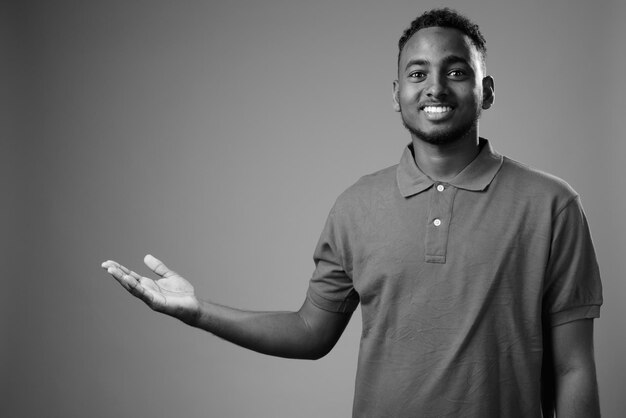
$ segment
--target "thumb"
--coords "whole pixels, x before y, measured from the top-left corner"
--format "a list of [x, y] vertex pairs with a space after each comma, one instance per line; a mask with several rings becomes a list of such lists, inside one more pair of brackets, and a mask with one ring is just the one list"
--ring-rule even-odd
[[162, 277], [169, 277], [175, 273], [168, 268], [165, 264], [156, 258], [149, 254], [144, 257], [144, 262], [148, 268], [150, 268], [153, 272]]

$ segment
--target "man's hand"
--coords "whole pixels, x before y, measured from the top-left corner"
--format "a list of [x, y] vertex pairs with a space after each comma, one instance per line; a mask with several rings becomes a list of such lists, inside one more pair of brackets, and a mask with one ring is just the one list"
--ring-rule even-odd
[[165, 266], [161, 261], [150, 255], [146, 255], [143, 262], [161, 278], [154, 279], [143, 277], [114, 261], [105, 261], [101, 266], [118, 281], [125, 289], [148, 305], [153, 310], [175, 317], [189, 324], [193, 324], [197, 318], [199, 311], [199, 302], [195, 296], [193, 286], [185, 279]]

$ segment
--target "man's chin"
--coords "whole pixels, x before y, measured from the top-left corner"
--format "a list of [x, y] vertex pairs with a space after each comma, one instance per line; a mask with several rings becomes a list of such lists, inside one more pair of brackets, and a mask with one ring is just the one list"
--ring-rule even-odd
[[435, 145], [445, 145], [454, 143], [464, 138], [473, 131], [477, 130], [478, 122], [478, 117], [470, 123], [454, 128], [447, 128], [433, 129], [428, 131], [424, 131], [408, 125], [404, 119], [402, 119], [404, 127], [410, 132], [413, 138], [416, 138], [424, 142]]
[[473, 125], [462, 129], [452, 130], [442, 130], [426, 132], [409, 127], [405, 123], [405, 128], [413, 135], [411, 136], [424, 142], [435, 145], [444, 145], [451, 144], [460, 140], [466, 136], [472, 129]]

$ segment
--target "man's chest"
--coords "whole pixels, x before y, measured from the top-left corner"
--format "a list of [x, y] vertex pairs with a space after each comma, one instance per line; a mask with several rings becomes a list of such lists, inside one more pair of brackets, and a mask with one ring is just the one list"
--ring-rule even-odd
[[453, 299], [457, 303], [463, 303], [463, 297], [482, 297], [489, 292], [530, 293], [536, 296], [540, 289], [550, 250], [551, 221], [550, 214], [541, 210], [529, 200], [501, 199], [486, 193], [470, 192], [445, 185], [436, 186], [410, 199], [384, 202], [372, 207], [363, 217], [362, 226], [352, 234], [353, 240], [352, 266], [354, 284], [363, 304], [382, 299], [389, 301], [410, 297]]

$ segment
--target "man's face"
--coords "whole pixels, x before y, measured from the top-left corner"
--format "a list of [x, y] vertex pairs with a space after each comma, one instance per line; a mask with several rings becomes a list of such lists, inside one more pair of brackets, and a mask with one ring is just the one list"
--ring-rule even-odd
[[478, 118], [482, 109], [486, 109], [493, 103], [493, 80], [489, 77], [484, 77], [480, 54], [469, 38], [457, 29], [437, 27], [432, 27], [419, 30], [406, 43], [400, 57], [398, 71], [398, 80], [394, 80], [394, 108], [401, 113], [403, 123], [411, 133], [413, 138], [435, 144], [444, 144], [453, 142], [465, 136], [477, 133]]

